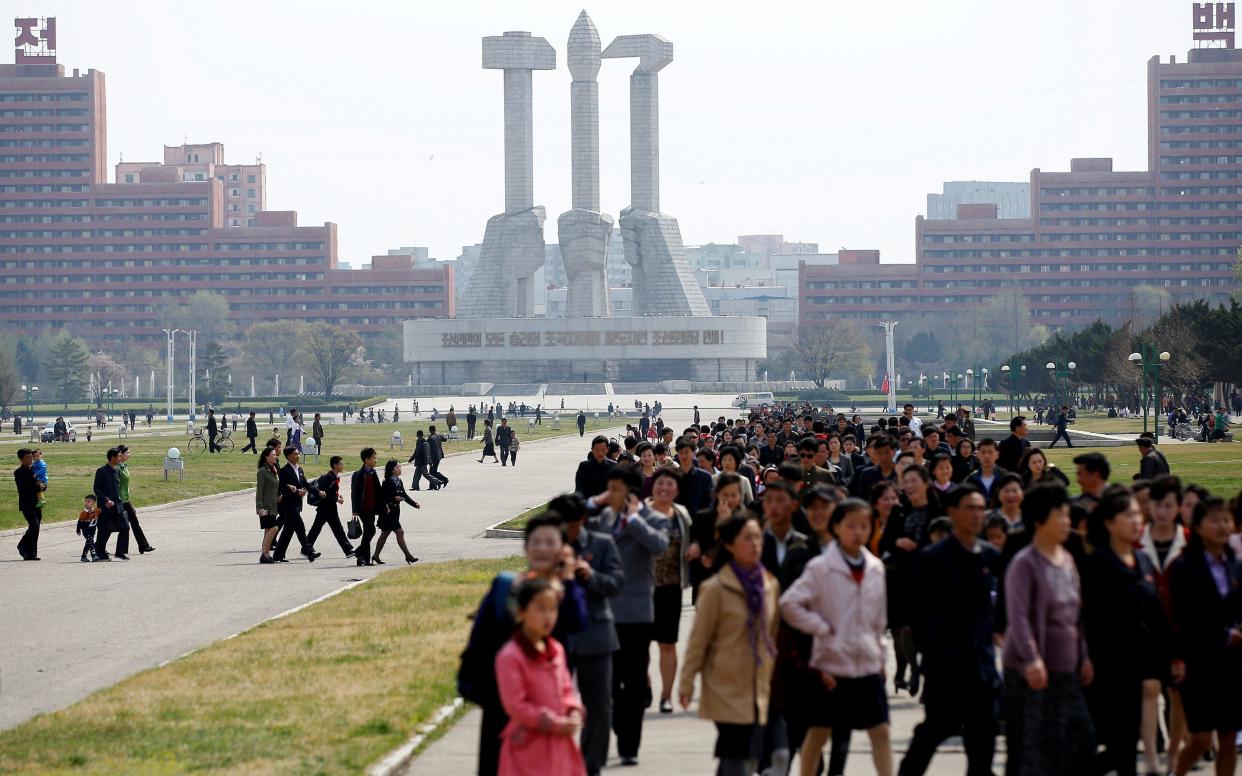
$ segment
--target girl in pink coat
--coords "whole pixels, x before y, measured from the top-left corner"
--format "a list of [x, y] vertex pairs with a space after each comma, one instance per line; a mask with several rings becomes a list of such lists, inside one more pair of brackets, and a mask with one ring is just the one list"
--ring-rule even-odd
[[496, 656], [495, 669], [501, 701], [510, 719], [502, 735], [503, 741], [500, 755], [499, 776], [584, 776], [586, 768], [576, 740], [583, 720], [582, 705], [570, 679], [563, 647], [550, 636], [556, 623], [560, 598], [558, 587], [545, 578], [534, 578], [522, 582], [517, 592], [519, 629]]

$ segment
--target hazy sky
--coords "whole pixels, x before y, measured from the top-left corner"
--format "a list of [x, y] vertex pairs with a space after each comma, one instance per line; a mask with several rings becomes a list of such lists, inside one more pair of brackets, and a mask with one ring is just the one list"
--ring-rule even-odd
[[[742, 233], [784, 233], [788, 239], [819, 242], [821, 249], [880, 248], [885, 261], [913, 260], [913, 220], [945, 179], [1027, 180], [1030, 169], [1066, 170], [1071, 156], [1113, 156], [1118, 169], [1142, 169], [1146, 163], [1145, 63], [1152, 55], [1185, 57], [1190, 41], [1191, 1], [1046, 0], [1019, 3], [973, 0], [930, 2], [629, 2], [587, 5], [605, 44], [620, 34], [656, 33], [674, 42], [676, 60], [660, 73], [662, 209], [679, 219], [685, 243], [731, 242]], [[59, 61], [67, 67], [96, 68], [107, 74], [109, 162], [159, 160], [163, 143], [222, 141], [229, 162], [251, 162], [260, 152], [268, 167], [268, 207], [298, 210], [301, 224], [338, 223], [341, 260], [355, 263], [399, 245], [427, 245], [437, 258], [455, 258], [462, 245], [480, 241], [487, 218], [503, 210], [502, 74], [480, 69], [481, 37], [519, 29], [547, 38], [557, 50], [557, 71], [535, 72], [535, 202], [547, 208], [546, 240], [554, 243], [556, 217], [569, 207], [569, 76], [564, 45], [580, 2], [294, 2], [212, 0], [204, 3], [78, 0], [24, 1], [15, 14], [58, 16]], [[600, 76], [602, 208], [615, 214], [628, 204], [628, 79], [635, 60], [605, 60]]]

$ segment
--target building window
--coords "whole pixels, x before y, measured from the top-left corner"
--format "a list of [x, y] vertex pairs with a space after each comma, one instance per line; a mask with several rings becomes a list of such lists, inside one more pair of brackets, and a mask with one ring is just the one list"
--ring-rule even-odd
[[133, 183], [134, 181], [134, 175], [132, 174], [126, 174], [125, 177], [125, 182], [128, 183]]
[[240, 197], [240, 188], [231, 188], [230, 191], [230, 197]]
[[246, 196], [249, 198], [256, 198], [256, 189], [251, 188], [247, 190]]
[[252, 184], [256, 183], [256, 176], [252, 174], [251, 174], [247, 176], [247, 182], [248, 184]]

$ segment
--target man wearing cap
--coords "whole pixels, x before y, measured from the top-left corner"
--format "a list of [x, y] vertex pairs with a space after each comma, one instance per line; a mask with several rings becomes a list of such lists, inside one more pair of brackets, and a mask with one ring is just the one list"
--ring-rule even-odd
[[1152, 437], [1141, 436], [1135, 441], [1140, 453], [1140, 464], [1139, 472], [1135, 475], [1135, 479], [1143, 479], [1151, 481], [1160, 476], [1171, 474], [1169, 465], [1162, 453], [1156, 449]]
[[963, 408], [962, 413], [963, 416], [960, 422], [960, 426], [963, 434], [974, 441], [976, 432], [975, 426], [969, 410]]

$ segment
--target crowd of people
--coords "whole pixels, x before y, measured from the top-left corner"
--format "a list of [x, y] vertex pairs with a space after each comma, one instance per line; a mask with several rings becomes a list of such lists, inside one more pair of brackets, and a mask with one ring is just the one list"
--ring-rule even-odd
[[[697, 691], [699, 716], [716, 723], [718, 774], [843, 774], [852, 731], [866, 731], [876, 773], [922, 774], [946, 738], [962, 736], [970, 774], [991, 774], [998, 735], [1006, 739], [1006, 774], [1186, 773], [1210, 754], [1217, 774], [1233, 774], [1242, 706], [1242, 507], [1177, 479], [1152, 439], [1139, 439], [1140, 473], [1131, 483], [1112, 483], [1109, 459], [1094, 451], [1073, 458], [1079, 496], [1069, 496], [1069, 477], [1029, 443], [1025, 418], [1015, 417], [1001, 442], [967, 434], [955, 411], [934, 422], [920, 420], [908, 404], [901, 416], [870, 424], [807, 406], [780, 405], [714, 421], [675, 431], [661, 421], [613, 440], [597, 435], [574, 473], [574, 487], [526, 524], [526, 571], [498, 575], [477, 610], [458, 674], [459, 692], [482, 707], [479, 774], [599, 774], [614, 736], [622, 765], [638, 763], [646, 709], [690, 708]], [[923, 704], [924, 716], [899, 759], [889, 729], [889, 699], [905, 692]], [[681, 666], [675, 649], [687, 589], [695, 611]], [[658, 643], [658, 667], [648, 665], [652, 642]], [[886, 675], [890, 644], [897, 672]]]

